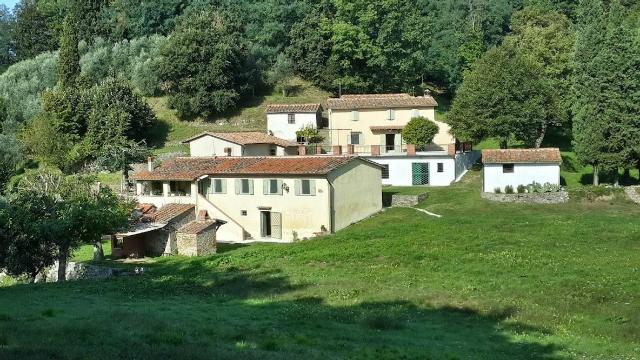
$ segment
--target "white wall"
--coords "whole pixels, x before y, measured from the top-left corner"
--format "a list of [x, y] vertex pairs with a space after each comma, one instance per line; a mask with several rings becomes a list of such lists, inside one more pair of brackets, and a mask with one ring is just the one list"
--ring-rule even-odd
[[288, 113], [279, 113], [277, 114], [267, 114], [267, 129], [272, 132], [275, 137], [293, 141], [297, 141], [296, 131], [297, 131], [306, 126], [310, 126], [317, 127], [317, 122], [318, 114], [314, 113], [295, 113], [295, 124], [288, 124]]
[[[383, 185], [404, 186], [413, 186], [412, 177], [412, 163], [429, 163], [429, 181], [431, 186], [449, 186], [456, 178], [455, 162], [453, 158], [447, 156], [437, 157], [425, 157], [415, 156], [417, 157], [402, 156], [394, 157], [381, 156], [367, 158], [376, 163], [389, 165], [389, 179], [382, 179]], [[442, 173], [437, 173], [437, 163], [443, 163], [444, 168]]]
[[516, 192], [518, 185], [528, 185], [534, 182], [542, 184], [547, 183], [560, 185], [560, 166], [557, 164], [522, 164], [516, 163], [514, 166], [514, 173], [503, 173], [503, 168], [502, 164], [485, 164], [483, 172], [483, 192], [494, 192], [495, 188], [500, 187], [503, 192], [506, 185], [511, 185]]
[[481, 155], [481, 151], [470, 151], [472, 152], [461, 153], [457, 153], [455, 158], [456, 172], [455, 170], [456, 176], [456, 181], [460, 180], [465, 173], [477, 162]]
[[207, 135], [206, 135], [190, 142], [190, 156], [195, 157], [227, 156], [224, 150], [227, 147], [232, 149], [231, 156], [242, 156], [242, 146], [234, 143]]

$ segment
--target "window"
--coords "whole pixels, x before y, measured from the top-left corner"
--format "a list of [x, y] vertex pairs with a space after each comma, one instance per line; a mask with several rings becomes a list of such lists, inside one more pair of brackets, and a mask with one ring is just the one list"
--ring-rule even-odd
[[288, 124], [295, 124], [295, 114], [288, 114]]
[[219, 194], [226, 193], [226, 179], [212, 179], [212, 183], [211, 190], [212, 193]]
[[315, 184], [315, 180], [304, 179], [302, 180], [296, 180], [296, 195], [305, 196], [315, 196], [316, 191]]
[[182, 181], [171, 181], [170, 184], [170, 195], [173, 196], [190, 196], [191, 194], [191, 184], [190, 182]]
[[247, 210], [241, 210], [241, 216], [247, 216]]
[[359, 111], [356, 110], [351, 112], [351, 117], [352, 121], [358, 121], [359, 119]]
[[420, 113], [418, 109], [413, 109], [411, 114], [412, 118], [419, 117], [420, 115]]
[[158, 181], [147, 181], [149, 182], [144, 182], [142, 188], [142, 193], [139, 195], [154, 196], [162, 196], [163, 194], [163, 183]]
[[395, 110], [391, 109], [387, 110], [387, 120], [391, 120], [389, 121], [395, 120]]
[[382, 179], [389, 179], [389, 165], [387, 164], [382, 164]]
[[360, 132], [351, 132], [350, 135], [349, 144], [356, 145], [360, 145], [361, 141], [360, 142], [362, 133]]
[[514, 173], [514, 164], [503, 164], [503, 173]]
[[277, 151], [276, 147], [271, 147], [270, 150], [270, 154], [271, 156], [275, 156], [277, 155]]
[[264, 180], [263, 181], [263, 191], [265, 195], [282, 195], [282, 188], [283, 188], [281, 180], [273, 179], [266, 179]]
[[442, 163], [437, 163], [437, 172], [439, 173], [443, 173], [444, 171], [444, 164]]
[[232, 150], [232, 148], [230, 147], [225, 147], [224, 150], [225, 155], [227, 156], [231, 156]]
[[253, 195], [253, 180], [249, 179], [236, 179], [236, 194], [249, 195]]

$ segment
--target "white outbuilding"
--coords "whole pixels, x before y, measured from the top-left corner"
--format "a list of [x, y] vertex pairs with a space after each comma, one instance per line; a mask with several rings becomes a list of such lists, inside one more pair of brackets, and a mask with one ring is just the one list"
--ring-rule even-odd
[[519, 185], [526, 186], [533, 183], [545, 184], [560, 185], [560, 166], [562, 161], [560, 152], [558, 148], [541, 148], [539, 149], [491, 149], [482, 151], [482, 161], [484, 165], [483, 176], [483, 191], [491, 193], [495, 192], [499, 188], [503, 193], [506, 186], [511, 186], [515, 191]]
[[296, 132], [307, 127], [318, 128], [322, 128], [322, 106], [318, 103], [312, 104], [275, 104], [267, 105], [266, 111], [267, 115], [267, 129], [270, 134], [276, 137], [287, 140], [303, 142], [305, 139], [298, 139]]

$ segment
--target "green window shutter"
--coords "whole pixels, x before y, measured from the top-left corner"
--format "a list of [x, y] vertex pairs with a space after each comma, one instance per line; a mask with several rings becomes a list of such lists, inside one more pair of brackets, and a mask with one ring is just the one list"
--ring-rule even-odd
[[309, 180], [310, 191], [310, 195], [313, 196], [317, 195], [316, 194], [316, 180]]
[[222, 194], [226, 194], [227, 190], [227, 179], [220, 179], [221, 187], [221, 192]]
[[254, 181], [255, 180], [251, 179], [249, 181], [249, 194], [253, 195], [254, 193]]
[[357, 111], [352, 111], [352, 121], [358, 121], [359, 119], [359, 111], [355, 110]]
[[300, 196], [301, 194], [301, 189], [302, 185], [301, 184], [301, 180], [297, 179], [299, 180], [295, 180], [295, 194], [296, 196]]
[[282, 184], [283, 184], [282, 180], [277, 180], [277, 185], [278, 189], [277, 193], [278, 195], [282, 195], [283, 193], [283, 189], [281, 188], [283, 188]]
[[264, 195], [268, 195], [269, 194], [270, 180], [268, 179], [264, 179], [262, 180], [263, 186], [263, 193]]
[[240, 194], [241, 192], [241, 179], [235, 179], [235, 190], [236, 194]]

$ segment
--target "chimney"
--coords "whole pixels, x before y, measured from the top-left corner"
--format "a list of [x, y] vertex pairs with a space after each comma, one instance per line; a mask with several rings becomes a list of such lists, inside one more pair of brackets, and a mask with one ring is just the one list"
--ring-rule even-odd
[[207, 210], [199, 210], [197, 216], [197, 221], [205, 221], [209, 218]]
[[456, 153], [456, 144], [454, 143], [450, 143], [452, 144], [448, 144], [447, 151], [448, 155], [454, 157], [455, 157]]
[[150, 172], [154, 171], [154, 164], [155, 158], [154, 156], [150, 156], [149, 158], [148, 156], [148, 171]]

